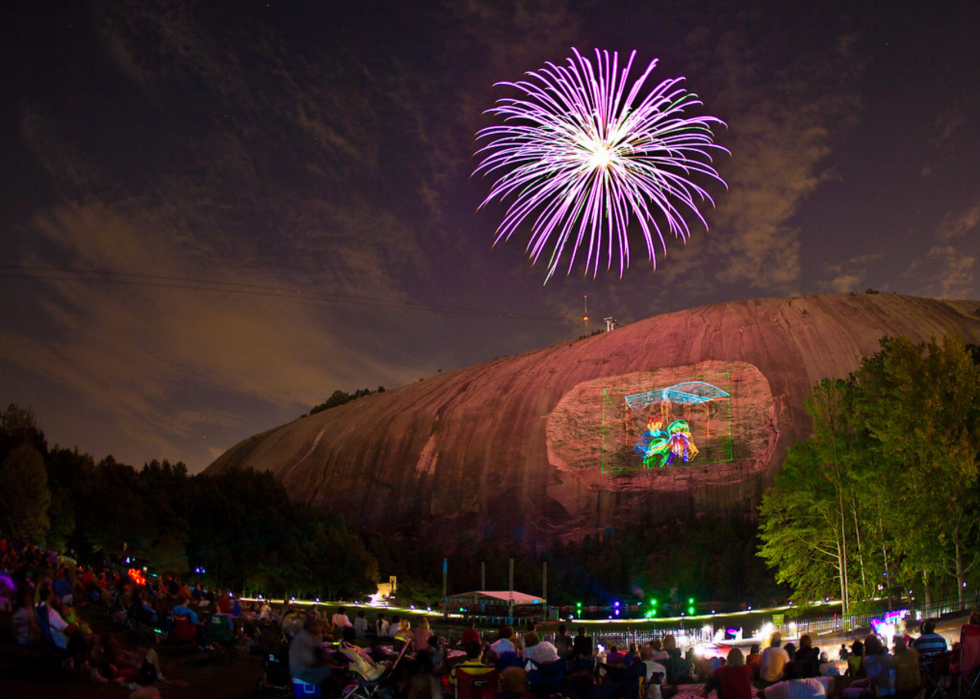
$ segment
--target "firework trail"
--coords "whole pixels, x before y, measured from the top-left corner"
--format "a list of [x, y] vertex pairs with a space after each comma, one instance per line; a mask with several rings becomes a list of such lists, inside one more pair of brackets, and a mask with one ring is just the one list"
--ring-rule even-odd
[[[533, 219], [528, 250], [533, 263], [551, 246], [546, 283], [557, 269], [565, 251], [569, 250], [568, 273], [580, 249], [587, 240], [586, 268], [595, 278], [604, 249], [609, 270], [618, 258], [620, 278], [631, 262], [627, 228], [635, 218], [641, 228], [651, 264], [656, 268], [656, 241], [666, 253], [664, 229], [685, 240], [691, 234], [683, 214], [691, 212], [707, 227], [697, 202], [714, 203], [707, 191], [690, 178], [701, 175], [725, 184], [712, 165], [711, 150], [729, 151], [713, 142], [712, 125], [726, 125], [712, 116], [682, 117], [683, 109], [702, 104], [695, 95], [678, 86], [684, 78], [666, 79], [641, 98], [640, 92], [657, 62], [655, 58], [627, 91], [627, 81], [636, 52], [632, 52], [620, 73], [618, 52], [596, 51], [596, 66], [575, 49], [564, 67], [548, 62], [542, 70], [527, 72], [528, 80], [497, 83], [523, 92], [521, 98], [501, 98], [488, 113], [504, 117], [504, 124], [482, 128], [476, 138], [490, 141], [477, 152], [483, 159], [475, 170], [496, 178], [483, 206], [497, 197], [502, 201], [513, 196], [493, 244], [508, 239], [525, 220]], [[663, 222], [654, 217], [659, 210]]]

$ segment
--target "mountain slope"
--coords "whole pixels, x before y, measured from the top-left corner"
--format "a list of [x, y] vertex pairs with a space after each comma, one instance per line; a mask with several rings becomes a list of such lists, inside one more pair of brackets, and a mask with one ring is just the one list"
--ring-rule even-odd
[[[331, 507], [377, 531], [407, 534], [460, 549], [485, 538], [539, 548], [556, 539], [574, 540], [622, 525], [655, 523], [680, 514], [752, 512], [791, 444], [808, 436], [811, 427], [802, 403], [815, 380], [845, 376], [877, 349], [880, 336], [906, 334], [921, 342], [950, 331], [980, 343], [980, 302], [862, 294], [737, 301], [658, 316], [606, 333], [431, 377], [421, 382], [360, 399], [243, 440], [207, 467], [210, 474], [238, 465], [272, 470], [296, 500]], [[675, 439], [687, 428], [689, 464], [678, 454], [671, 465], [660, 468], [670, 449], [644, 462], [642, 451], [673, 426]]]

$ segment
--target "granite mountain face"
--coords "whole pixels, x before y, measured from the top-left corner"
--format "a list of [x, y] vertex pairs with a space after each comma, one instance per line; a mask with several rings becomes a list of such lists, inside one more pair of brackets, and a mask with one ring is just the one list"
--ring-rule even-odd
[[949, 301], [883, 294], [833, 295], [730, 302], [653, 317], [609, 332], [434, 376], [402, 388], [364, 397], [243, 440], [207, 467], [209, 474], [237, 466], [273, 471], [295, 500], [331, 508], [375, 531], [417, 537], [461, 551], [482, 540], [538, 551], [555, 541], [576, 541], [626, 525], [654, 524], [688, 514], [752, 514], [791, 445], [811, 434], [811, 425], [802, 402], [818, 379], [844, 377], [878, 349], [881, 336], [906, 334], [919, 343], [952, 331], [971, 343], [980, 343], [980, 301]]

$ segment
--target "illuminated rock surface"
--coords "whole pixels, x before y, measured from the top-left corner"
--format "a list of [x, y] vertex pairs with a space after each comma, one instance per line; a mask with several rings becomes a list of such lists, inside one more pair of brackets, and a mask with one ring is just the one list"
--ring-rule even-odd
[[[921, 342], [951, 331], [980, 343], [980, 302], [934, 300], [883, 294], [859, 294], [739, 301], [658, 316], [606, 333], [443, 374], [391, 391], [366, 397], [251, 437], [232, 447], [209, 467], [209, 473], [239, 465], [274, 471], [294, 499], [336, 509], [377, 531], [415, 535], [461, 549], [479, 538], [518, 539], [527, 547], [543, 546], [553, 539], [574, 540], [629, 523], [654, 523], [682, 513], [751, 513], [792, 443], [808, 436], [811, 427], [802, 402], [817, 379], [844, 377], [877, 350], [880, 336], [906, 334]], [[652, 391], [700, 377], [719, 383], [732, 396], [707, 407], [674, 405], [670, 420], [684, 415], [701, 452], [687, 464], [645, 469], [631, 446], [645, 428], [648, 415], [629, 414], [622, 397], [632, 391]]]

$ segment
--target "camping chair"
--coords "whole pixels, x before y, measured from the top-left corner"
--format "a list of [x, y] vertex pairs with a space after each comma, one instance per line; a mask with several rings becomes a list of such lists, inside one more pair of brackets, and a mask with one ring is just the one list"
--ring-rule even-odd
[[225, 615], [214, 613], [206, 624], [203, 641], [211, 647], [212, 658], [222, 654], [232, 661], [237, 657], [237, 642], [233, 628], [229, 623], [229, 618]]
[[198, 630], [197, 625], [192, 622], [188, 614], [173, 614], [172, 621], [172, 630], [169, 636], [169, 641], [175, 645], [193, 645], [197, 642]]
[[528, 675], [530, 691], [540, 699], [545, 699], [554, 694], [562, 693], [566, 669], [566, 661], [560, 658], [554, 662], [539, 664], [532, 662]]
[[947, 699], [946, 689], [950, 687], [952, 681], [950, 669], [950, 652], [936, 654], [926, 666], [923, 678], [923, 691], [920, 699]]
[[958, 699], [980, 699], [980, 624], [965, 624], [961, 628], [959, 669], [956, 674]]
[[464, 666], [456, 667], [455, 699], [492, 699], [493, 693], [499, 686], [499, 674], [496, 670], [480, 673], [469, 673]]

